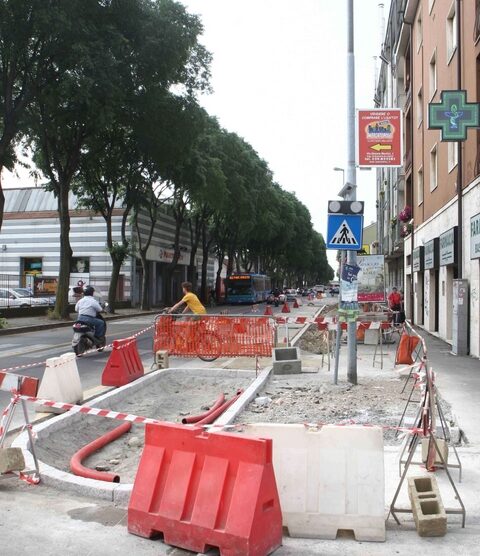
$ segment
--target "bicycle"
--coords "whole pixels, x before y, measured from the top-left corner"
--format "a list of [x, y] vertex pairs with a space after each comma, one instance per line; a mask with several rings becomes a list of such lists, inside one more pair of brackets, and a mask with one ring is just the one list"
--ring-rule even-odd
[[155, 351], [162, 349], [166, 350], [173, 355], [183, 355], [194, 354], [202, 360], [208, 362], [214, 361], [220, 357], [222, 352], [222, 342], [220, 336], [213, 331], [209, 329], [208, 320], [201, 320], [201, 316], [170, 313], [165, 309], [160, 315], [170, 315], [171, 320], [164, 316], [160, 317], [164, 320], [165, 330], [155, 334], [154, 347]]

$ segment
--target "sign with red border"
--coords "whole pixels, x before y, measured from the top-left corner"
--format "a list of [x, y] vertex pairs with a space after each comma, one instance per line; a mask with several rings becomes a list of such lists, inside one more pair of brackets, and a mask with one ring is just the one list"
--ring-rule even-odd
[[403, 165], [402, 133], [403, 120], [401, 109], [382, 109], [363, 109], [357, 110], [357, 165], [360, 167], [399, 167]]

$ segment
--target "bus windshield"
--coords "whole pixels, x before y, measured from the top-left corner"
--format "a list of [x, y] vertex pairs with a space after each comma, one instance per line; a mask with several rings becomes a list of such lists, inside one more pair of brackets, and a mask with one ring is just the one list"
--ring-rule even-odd
[[248, 284], [242, 283], [233, 283], [235, 284], [230, 284], [228, 287], [227, 294], [230, 295], [251, 295], [253, 292], [251, 286], [251, 284], [247, 283]]

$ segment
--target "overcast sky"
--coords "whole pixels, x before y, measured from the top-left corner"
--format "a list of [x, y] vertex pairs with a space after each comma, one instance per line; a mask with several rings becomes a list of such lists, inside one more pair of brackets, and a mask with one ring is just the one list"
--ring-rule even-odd
[[[332, 171], [335, 166], [344, 167], [346, 158], [346, 0], [182, 0], [189, 11], [200, 15], [205, 29], [202, 41], [213, 55], [212, 72], [213, 94], [201, 98], [201, 102], [211, 114], [217, 116], [222, 126], [244, 137], [268, 163], [277, 181], [287, 190], [294, 191], [310, 210], [315, 228], [326, 236], [327, 199], [335, 198], [342, 185], [342, 173]], [[356, 106], [362, 108], [372, 107], [375, 77], [373, 56], [378, 56], [381, 38], [378, 0], [355, 0]], [[365, 202], [365, 223], [375, 220], [375, 174], [374, 170], [357, 172], [357, 197]], [[28, 173], [20, 168], [21, 181], [5, 174], [4, 184], [8, 187], [29, 184]], [[390, 0], [386, 0], [384, 13], [387, 20]], [[328, 256], [332, 264], [335, 259], [335, 251], [331, 251]]]
[[[336, 166], [344, 168], [346, 157], [346, 121], [345, 116], [346, 94], [346, 0], [182, 0], [189, 10], [200, 15], [205, 29], [203, 42], [213, 54], [212, 75], [213, 94], [202, 98], [201, 102], [211, 114], [217, 116], [222, 126], [243, 136], [268, 163], [279, 183], [286, 189], [294, 192], [309, 207], [315, 228], [326, 236], [327, 199], [335, 197], [342, 185], [342, 173], [331, 170]], [[355, 0], [356, 105], [360, 108], [373, 107], [375, 77], [373, 57], [378, 55], [380, 47], [378, 0]], [[376, 219], [375, 204], [375, 174], [374, 170], [357, 172], [358, 198], [365, 201], [365, 224]], [[384, 13], [387, 20], [390, 0], [386, 0]], [[336, 252], [330, 252], [329, 260], [334, 261]]]

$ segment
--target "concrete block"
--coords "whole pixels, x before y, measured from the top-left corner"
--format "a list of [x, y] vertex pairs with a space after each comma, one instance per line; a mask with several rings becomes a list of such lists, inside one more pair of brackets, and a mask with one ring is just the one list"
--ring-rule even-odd
[[273, 348], [273, 372], [275, 375], [296, 374], [300, 374], [302, 370], [301, 362], [298, 348], [294, 347], [286, 347], [282, 348]]
[[155, 362], [158, 369], [165, 369], [169, 368], [169, 355], [167, 350], [160, 350], [155, 353]]
[[436, 480], [434, 476], [428, 477], [412, 477], [408, 478], [408, 492], [411, 503], [413, 515], [419, 536], [426, 537], [442, 536], [446, 535], [447, 518]]
[[23, 454], [21, 448], [17, 447], [11, 447], [9, 448], [0, 448], [0, 474], [4, 474], [13, 471], [23, 471], [25, 468], [25, 462]]
[[[81, 402], [83, 398], [83, 391], [79, 375], [76, 361], [76, 357], [74, 353], [67, 353], [57, 357], [46, 359], [46, 368], [38, 392], [38, 397], [50, 400], [75, 404]], [[36, 405], [35, 410], [39, 412], [61, 413], [63, 410], [56, 409], [44, 406]]]
[[353, 530], [357, 541], [385, 541], [385, 497], [383, 433], [380, 427], [339, 426], [329, 425], [319, 428], [308, 428], [302, 425], [268, 424], [251, 424], [244, 427], [243, 432], [260, 437], [273, 439], [273, 464], [282, 507], [283, 523], [292, 537], [335, 539], [339, 529]]
[[[445, 462], [448, 463], [448, 443], [443, 439], [436, 438], [436, 442], [438, 447], [438, 449], [436, 453], [435, 464], [440, 465], [442, 464], [439, 454], [439, 451], [442, 456]], [[425, 463], [427, 460], [428, 454], [429, 438], [422, 438], [422, 461]]]

